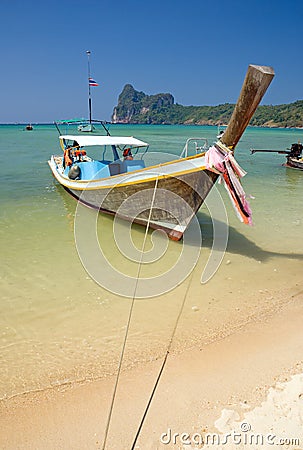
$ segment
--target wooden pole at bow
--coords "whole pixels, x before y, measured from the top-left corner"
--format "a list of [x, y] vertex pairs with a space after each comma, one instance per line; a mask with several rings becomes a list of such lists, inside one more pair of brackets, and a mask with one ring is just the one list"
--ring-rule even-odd
[[236, 105], [228, 125], [224, 133], [220, 139], [222, 143], [231, 148], [234, 149], [250, 121], [256, 109], [263, 97], [274, 76], [274, 72], [273, 68], [267, 66], [249, 65], [243, 85]]

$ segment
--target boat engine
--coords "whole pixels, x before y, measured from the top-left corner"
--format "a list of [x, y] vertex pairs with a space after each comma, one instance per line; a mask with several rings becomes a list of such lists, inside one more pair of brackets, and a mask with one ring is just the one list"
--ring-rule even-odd
[[303, 149], [303, 145], [299, 142], [291, 145], [291, 147], [290, 151], [289, 156], [296, 158], [299, 158], [301, 155]]
[[81, 179], [80, 178], [81, 170], [79, 166], [77, 165], [73, 165], [70, 169], [68, 173], [68, 177], [73, 180]]

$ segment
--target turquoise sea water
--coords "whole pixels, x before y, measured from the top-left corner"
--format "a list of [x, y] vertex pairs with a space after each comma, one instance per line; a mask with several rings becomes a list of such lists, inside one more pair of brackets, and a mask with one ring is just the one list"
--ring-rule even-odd
[[[127, 318], [129, 301], [102, 288], [91, 279], [83, 267], [76, 251], [73, 231], [76, 203], [53, 179], [46, 161], [52, 153], [60, 153], [57, 130], [51, 125], [35, 125], [32, 132], [25, 131], [22, 125], [1, 125], [0, 130], [1, 172], [0, 185], [1, 210], [0, 215], [1, 274], [0, 283], [0, 399], [29, 391], [101, 377], [115, 370]], [[250, 154], [250, 148], [284, 149], [303, 138], [303, 130], [266, 129], [248, 128], [237, 147], [236, 156], [239, 163], [248, 173], [243, 182], [246, 192], [251, 195], [254, 227], [247, 227], [237, 221], [223, 187], [218, 186], [226, 205], [230, 226], [230, 234], [227, 254], [222, 265], [209, 284], [200, 285], [200, 261], [195, 269], [184, 315], [177, 338], [186, 346], [214, 335], [233, 321], [241, 323], [254, 308], [269, 308], [275, 301], [278, 291], [299, 288], [302, 281], [303, 245], [302, 235], [303, 172], [282, 167], [285, 156], [276, 154]], [[140, 301], [136, 307], [127, 358], [129, 367], [136, 360], [148, 360], [162, 354], [178, 310], [177, 298], [183, 298], [186, 286], [186, 281], [174, 290], [155, 299]], [[137, 126], [115, 125], [110, 128], [112, 134], [131, 135], [149, 143], [151, 152], [165, 152], [179, 155], [188, 137], [206, 137], [210, 143], [214, 141], [218, 131], [216, 127], [178, 126]], [[101, 215], [98, 224], [105, 252], [114, 254], [115, 264], [123, 268], [126, 259], [115, 249], [112, 230], [113, 218]], [[207, 211], [202, 208], [198, 216], [206, 248], [200, 259], [202, 263], [210, 250], [212, 233]], [[173, 259], [181, 244], [169, 242], [167, 259]], [[134, 241], [143, 241], [144, 227], [134, 226]], [[259, 295], [268, 292], [262, 300]]]

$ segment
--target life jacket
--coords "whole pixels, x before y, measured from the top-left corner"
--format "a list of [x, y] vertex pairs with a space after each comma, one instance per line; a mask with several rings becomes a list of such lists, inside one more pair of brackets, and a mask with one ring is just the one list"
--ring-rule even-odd
[[133, 158], [131, 151], [131, 149], [130, 148], [126, 148], [123, 152], [123, 157], [126, 159], [132, 160]]
[[70, 151], [69, 149], [65, 149], [64, 152], [64, 157], [65, 167], [67, 166], [71, 166], [72, 164], [72, 160], [70, 156]]
[[77, 157], [86, 155], [86, 151], [84, 150], [76, 150], [75, 152], [75, 156]]

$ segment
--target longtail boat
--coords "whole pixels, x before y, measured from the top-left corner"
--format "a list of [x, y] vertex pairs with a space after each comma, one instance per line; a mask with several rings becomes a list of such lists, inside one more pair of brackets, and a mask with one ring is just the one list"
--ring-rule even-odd
[[275, 153], [288, 155], [286, 157], [286, 163], [283, 164], [283, 166], [296, 169], [303, 170], [303, 146], [299, 141], [298, 143], [294, 143], [292, 144], [290, 149], [284, 150], [280, 150], [258, 149], [251, 149], [251, 153], [253, 154], [258, 152]]
[[[190, 222], [201, 206], [219, 176], [222, 177], [241, 221], [251, 223], [251, 212], [239, 180], [245, 173], [236, 162], [233, 155], [235, 148], [274, 76], [272, 67], [249, 65], [240, 95], [227, 128], [214, 145], [207, 148], [196, 140], [195, 154], [189, 156], [185, 147], [179, 158], [167, 162], [146, 167], [145, 157], [149, 144], [133, 137], [121, 137], [111, 136], [104, 123], [105, 135], [62, 134], [56, 123], [63, 155], [52, 155], [48, 163], [53, 175], [63, 188], [77, 200], [85, 205], [139, 224], [164, 231], [173, 240], [181, 239]], [[87, 154], [94, 147], [99, 148], [99, 158], [95, 159]], [[111, 152], [111, 158], [107, 157], [108, 148]]]

